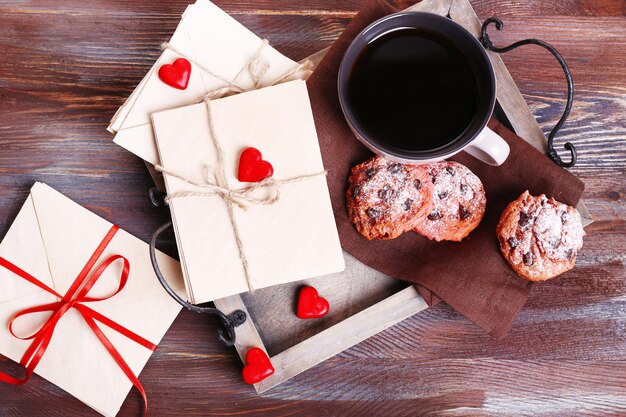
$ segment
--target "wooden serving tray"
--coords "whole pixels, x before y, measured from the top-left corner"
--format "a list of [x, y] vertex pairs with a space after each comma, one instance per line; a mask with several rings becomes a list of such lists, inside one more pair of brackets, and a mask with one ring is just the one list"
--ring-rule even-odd
[[[264, 392], [377, 333], [427, 308], [427, 304], [412, 285], [394, 279], [365, 265], [344, 251], [346, 270], [342, 273], [261, 289], [251, 293], [236, 295], [214, 301], [217, 308], [228, 314], [240, 308], [248, 314], [248, 320], [236, 329], [237, 340], [235, 346], [243, 362], [247, 351], [250, 347], [259, 347], [267, 352], [275, 369], [275, 374], [254, 385], [258, 393]], [[496, 74], [498, 111], [499, 118], [519, 135], [544, 154], [546, 149], [546, 138], [499, 55], [488, 50]], [[447, 16], [478, 37], [480, 32], [481, 23], [468, 0], [424, 0], [405, 10], [429, 12]], [[329, 300], [331, 311], [325, 318], [317, 320], [299, 320], [295, 314], [297, 295], [301, 285], [313, 284], [323, 296]], [[593, 221], [582, 200], [577, 208], [582, 217], [584, 227]], [[328, 48], [308, 57], [315, 65], [322, 60]], [[162, 188], [162, 178], [149, 166], [156, 183]], [[293, 305], [292, 311], [285, 311], [275, 306]]]

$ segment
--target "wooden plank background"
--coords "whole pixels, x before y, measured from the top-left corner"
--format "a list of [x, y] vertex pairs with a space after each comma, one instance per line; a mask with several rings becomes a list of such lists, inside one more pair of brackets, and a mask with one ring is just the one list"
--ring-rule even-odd
[[[475, 0], [471, 2], [481, 19], [496, 15], [505, 21], [505, 30], [492, 36], [496, 46], [532, 36], [556, 45], [572, 68], [576, 89], [574, 109], [557, 142], [571, 141], [579, 147], [579, 163], [573, 170], [587, 185], [584, 198], [596, 222], [590, 225], [574, 278], [537, 285], [507, 339], [495, 342], [445, 305], [434, 307], [354, 347], [259, 397], [239, 379], [241, 364], [235, 352], [216, 342], [216, 326], [210, 320], [183, 311], [141, 375], [154, 416], [228, 415], [307, 416], [523, 415], [534, 416], [579, 415], [626, 415], [626, 150], [626, 3], [622, 0], [581, 0], [543, 1]], [[0, 237], [4, 235], [35, 180], [44, 181], [85, 206], [147, 241], [152, 231], [168, 217], [166, 212], [150, 207], [145, 193], [152, 183], [143, 163], [112, 143], [106, 127], [111, 116], [158, 56], [158, 44], [170, 36], [188, 0], [163, 1], [129, 0], [0, 0]], [[295, 60], [332, 44], [364, 0], [221, 0], [216, 3]], [[564, 101], [564, 78], [558, 65], [541, 49], [526, 47], [504, 55], [504, 60], [546, 133], [559, 117]], [[38, 376], [22, 387], [0, 385], [0, 416], [41, 416], [98, 415]], [[141, 401], [133, 390], [119, 416], [138, 416]], [[18, 367], [0, 356], [0, 369], [11, 372]]]

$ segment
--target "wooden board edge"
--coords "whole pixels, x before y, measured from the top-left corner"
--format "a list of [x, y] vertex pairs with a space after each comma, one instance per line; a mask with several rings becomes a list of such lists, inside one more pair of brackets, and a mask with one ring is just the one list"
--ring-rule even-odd
[[255, 385], [256, 391], [260, 394], [309, 369], [314, 366], [380, 332], [429, 307], [413, 286], [410, 286], [319, 333], [272, 357], [271, 361], [275, 369], [275, 373], [266, 379]]
[[252, 347], [257, 347], [263, 349], [267, 355], [267, 350], [246, 306], [245, 305], [240, 295], [235, 295], [215, 300], [213, 301], [217, 309], [228, 315], [237, 310], [241, 310], [245, 312], [247, 316], [246, 321], [235, 329], [236, 337], [235, 347], [243, 363], [245, 363], [245, 356], [247, 351]]
[[448, 15], [451, 8], [454, 0], [423, 0], [418, 3], [403, 10], [403, 11], [424, 12], [432, 13], [444, 16]]
[[[297, 63], [302, 64], [306, 61], [310, 61], [312, 65], [312, 72], [317, 66], [321, 61], [330, 49], [330, 47], [327, 47], [305, 58]], [[304, 78], [308, 78], [308, 76]]]
[[577, 210], [580, 214], [583, 227], [585, 227], [593, 223], [595, 221], [594, 220], [590, 212], [586, 206], [583, 200], [580, 200], [576, 208]]

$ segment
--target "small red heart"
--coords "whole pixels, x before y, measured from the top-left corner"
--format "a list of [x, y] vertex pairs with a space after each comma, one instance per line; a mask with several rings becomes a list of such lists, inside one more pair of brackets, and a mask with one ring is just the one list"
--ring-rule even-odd
[[246, 364], [242, 371], [242, 376], [245, 383], [250, 384], [255, 384], [265, 379], [274, 373], [274, 369], [266, 353], [261, 349], [257, 347], [253, 347], [246, 352]]
[[171, 64], [165, 64], [161, 66], [158, 72], [159, 78], [166, 84], [174, 88], [185, 90], [188, 85], [191, 73], [191, 63], [186, 59], [182, 58], [178, 58]]
[[304, 286], [299, 293], [299, 298], [297, 310], [297, 315], [300, 319], [317, 318], [325, 316], [329, 310], [329, 304], [327, 300], [319, 296], [317, 290], [311, 286]]
[[273, 176], [273, 166], [268, 162], [263, 160], [260, 151], [253, 147], [249, 147], [242, 152], [240, 158], [238, 172], [238, 180], [242, 182], [259, 182], [266, 178]]

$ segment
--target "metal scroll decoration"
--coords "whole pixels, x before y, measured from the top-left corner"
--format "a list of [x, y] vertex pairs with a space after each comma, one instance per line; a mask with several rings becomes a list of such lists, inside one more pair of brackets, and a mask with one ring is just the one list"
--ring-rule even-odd
[[[227, 346], [234, 346], [236, 339], [235, 328], [245, 322], [247, 318], [246, 312], [238, 309], [229, 315], [224, 314], [223, 312], [215, 308], [209, 307], [203, 307], [191, 304], [179, 296], [170, 286], [162, 274], [156, 256], [156, 245], [159, 235], [172, 226], [171, 220], [161, 226], [153, 233], [150, 243], [150, 255], [153, 268], [156, 275], [159, 281], [167, 293], [176, 301], [184, 307], [191, 311], [196, 313], [216, 316], [221, 322], [223, 329], [218, 330], [218, 337], [221, 342]], [[164, 193], [156, 188], [152, 188], [149, 193], [152, 204], [157, 207], [163, 205], [163, 199]]]
[[570, 151], [571, 157], [570, 162], [564, 162], [554, 148], [554, 138], [561, 127], [562, 127], [569, 115], [572, 107], [574, 94], [572, 77], [569, 68], [561, 54], [552, 45], [537, 39], [527, 39], [519, 41], [505, 47], [498, 47], [494, 46], [487, 33], [488, 26], [493, 23], [497, 30], [502, 30], [504, 26], [503, 22], [494, 16], [485, 20], [482, 25], [480, 40], [482, 44], [486, 49], [499, 53], [506, 53], [520, 46], [531, 44], [537, 45], [546, 49], [557, 59], [565, 74], [568, 89], [566, 105], [563, 114], [548, 136], [547, 145], [547, 156], [558, 165], [565, 168], [573, 167], [576, 163], [577, 159], [577, 154], [575, 146], [569, 142], [565, 143], [564, 148]]

